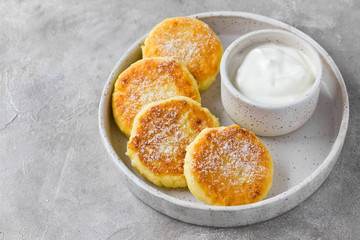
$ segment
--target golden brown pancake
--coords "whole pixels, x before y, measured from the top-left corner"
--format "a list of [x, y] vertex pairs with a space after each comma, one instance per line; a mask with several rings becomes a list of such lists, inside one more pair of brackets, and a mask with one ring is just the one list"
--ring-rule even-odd
[[155, 26], [149, 34], [144, 42], [143, 53], [143, 58], [152, 57], [173, 57], [178, 59], [183, 62], [197, 81], [200, 92], [208, 88], [214, 81], [219, 70], [221, 58], [223, 52], [223, 48], [221, 43], [215, 34], [207, 24], [197, 19], [186, 17], [179, 17], [167, 19]]
[[127, 155], [130, 157], [132, 164], [137, 170], [141, 174], [151, 182], [158, 186], [172, 187], [173, 188], [187, 186], [183, 171], [184, 160], [186, 152], [186, 148], [192, 141], [203, 129], [220, 126], [218, 120], [212, 115], [208, 109], [204, 108], [197, 102], [187, 97], [174, 97], [169, 99], [149, 104], [142, 109], [135, 118], [133, 127], [127, 147]]
[[265, 198], [271, 187], [273, 174], [273, 163], [269, 151], [253, 133], [234, 125], [229, 127], [222, 127], [203, 130], [188, 147], [184, 167], [184, 173], [188, 183], [188, 187], [194, 196], [205, 203], [213, 205], [222, 205], [226, 206], [247, 204], [256, 202]]
[[176, 96], [186, 96], [200, 102], [200, 95], [194, 78], [183, 64], [173, 59], [167, 58], [150, 58], [140, 60], [131, 65], [130, 67], [120, 74], [115, 84], [114, 91], [112, 97], [112, 102], [113, 114], [115, 121], [122, 132], [128, 137], [130, 137], [133, 121], [136, 115], [146, 104]]

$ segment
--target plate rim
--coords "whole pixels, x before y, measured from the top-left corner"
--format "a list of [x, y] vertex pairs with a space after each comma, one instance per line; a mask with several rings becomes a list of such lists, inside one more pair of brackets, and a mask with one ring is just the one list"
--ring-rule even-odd
[[143, 42], [147, 34], [144, 35], [128, 48], [113, 68], [107, 80], [103, 89], [99, 105], [98, 118], [99, 129], [102, 141], [106, 149], [112, 160], [130, 180], [143, 190], [162, 200], [182, 207], [199, 210], [223, 211], [227, 212], [247, 210], [273, 204], [278, 201], [285, 200], [305, 188], [307, 184], [317, 177], [321, 175], [332, 162], [337, 160], [337, 156], [340, 152], [344, 143], [348, 127], [349, 117], [349, 104], [348, 95], [344, 80], [337, 66], [331, 57], [322, 46], [305, 33], [288, 24], [272, 18], [248, 12], [226, 11], [218, 11], [214, 12], [206, 12], [195, 14], [188, 16], [200, 19], [214, 17], [239, 17], [262, 22], [286, 29], [300, 36], [310, 43], [324, 58], [335, 75], [340, 88], [343, 111], [341, 121], [338, 130], [337, 136], [329, 152], [322, 163], [309, 175], [299, 183], [286, 191], [264, 200], [254, 203], [244, 205], [232, 206], [201, 205], [198, 203], [185, 201], [162, 192], [153, 187], [146, 184], [133, 173], [128, 168], [114, 150], [106, 133], [104, 118], [104, 113], [108, 92], [113, 86], [113, 80], [119, 68], [130, 54]]

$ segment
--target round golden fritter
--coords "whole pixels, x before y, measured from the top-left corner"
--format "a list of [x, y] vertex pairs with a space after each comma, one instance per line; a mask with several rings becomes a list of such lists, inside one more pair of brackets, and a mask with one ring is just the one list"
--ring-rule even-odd
[[174, 97], [169, 99], [149, 104], [142, 109], [135, 118], [131, 136], [127, 146], [127, 154], [130, 158], [132, 164], [138, 172], [151, 182], [158, 186], [172, 187], [173, 188], [187, 186], [186, 180], [183, 171], [184, 160], [186, 152], [186, 148], [203, 129], [220, 126], [218, 120], [212, 115], [208, 109], [204, 108], [197, 102], [187, 97]]
[[256, 202], [265, 198], [271, 187], [273, 174], [273, 163], [269, 151], [253, 133], [234, 125], [229, 127], [222, 127], [203, 130], [188, 147], [184, 167], [184, 173], [190, 190], [195, 197], [208, 204], [226, 206], [247, 204]]
[[199, 102], [201, 100], [199, 92], [197, 88], [196, 81], [183, 64], [173, 59], [167, 58], [150, 58], [140, 60], [133, 64], [127, 69], [119, 75], [114, 87], [114, 91], [112, 97], [112, 106], [114, 119], [121, 131], [128, 137], [130, 137], [133, 121], [136, 115], [146, 104], [176, 96], [184, 96], [189, 97]]
[[223, 53], [223, 48], [221, 43], [215, 34], [207, 24], [197, 19], [186, 17], [179, 17], [167, 19], [155, 26], [148, 35], [144, 43], [143, 50], [143, 57], [173, 57], [178, 59], [183, 62], [197, 81], [200, 92], [208, 88], [214, 81], [219, 70], [221, 58]]

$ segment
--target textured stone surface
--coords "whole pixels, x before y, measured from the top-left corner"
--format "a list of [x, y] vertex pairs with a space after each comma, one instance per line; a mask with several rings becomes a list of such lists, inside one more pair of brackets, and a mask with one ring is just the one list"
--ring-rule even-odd
[[[160, 1], [69, 1], [6, 1], [0, 1], [0, 229], [0, 239], [228, 239], [356, 239], [360, 234], [360, 152], [359, 148], [360, 138], [360, 84], [359, 75], [360, 49], [359, 40], [360, 3], [354, 0], [338, 1], [252, 1]], [[341, 155], [333, 171], [323, 185], [307, 200], [291, 211], [267, 222], [239, 228], [209, 228], [190, 225], [169, 218], [151, 209], [135, 197], [119, 179], [119, 175], [109, 158], [98, 134], [97, 109], [102, 89], [110, 71], [121, 56], [130, 45], [164, 18], [218, 10], [246, 11], [264, 15], [283, 21], [304, 31], [321, 44], [333, 57], [344, 77], [349, 93], [351, 111], [348, 135]]]

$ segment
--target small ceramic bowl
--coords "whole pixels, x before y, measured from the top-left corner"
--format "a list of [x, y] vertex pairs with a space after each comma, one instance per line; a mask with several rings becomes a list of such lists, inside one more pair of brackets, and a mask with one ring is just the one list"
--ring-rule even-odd
[[[320, 89], [320, 85], [322, 74], [322, 65], [320, 57], [314, 48], [302, 38], [290, 32], [282, 30], [269, 29], [251, 32], [242, 36], [236, 40], [226, 49], [222, 58], [220, 69], [221, 77], [221, 96], [223, 105], [226, 111], [232, 120], [240, 126], [249, 130], [260, 136], [277, 136], [289, 133], [299, 128], [309, 120], [313, 113], [317, 105]], [[274, 104], [260, 103], [250, 99], [243, 95], [234, 85], [234, 81], [236, 77], [236, 71], [242, 62], [236, 61], [240, 54], [252, 47], [263, 43], [276, 43], [295, 48], [305, 54], [313, 64], [316, 72], [316, 77], [314, 83], [305, 96], [302, 97], [294, 102], [288, 103]]]

